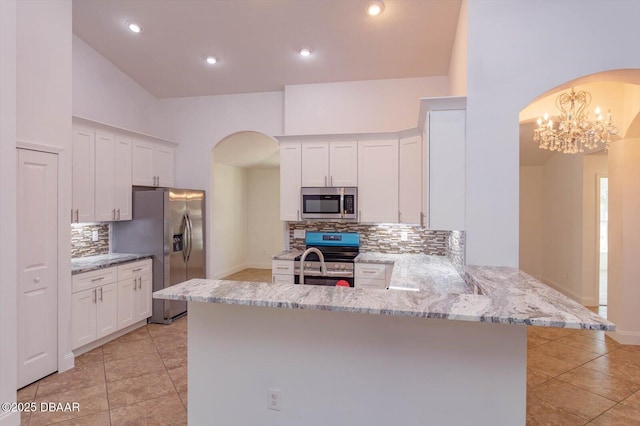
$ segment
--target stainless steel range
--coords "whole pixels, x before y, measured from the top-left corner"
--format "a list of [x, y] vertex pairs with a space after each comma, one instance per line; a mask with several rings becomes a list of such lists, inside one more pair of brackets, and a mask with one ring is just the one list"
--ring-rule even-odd
[[[338, 233], [316, 232], [307, 232], [305, 240], [306, 249], [303, 254], [295, 258], [294, 268], [295, 272], [295, 283], [300, 284], [332, 286], [349, 284], [350, 288], [354, 286], [354, 261], [359, 253], [360, 238], [358, 233]], [[301, 275], [301, 265], [305, 266]]]

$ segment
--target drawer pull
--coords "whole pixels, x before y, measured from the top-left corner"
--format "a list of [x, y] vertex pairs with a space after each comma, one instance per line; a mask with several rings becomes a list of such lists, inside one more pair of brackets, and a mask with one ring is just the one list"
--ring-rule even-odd
[[374, 270], [362, 270], [363, 273], [372, 274], [378, 273], [380, 271]]
[[97, 278], [91, 279], [91, 282], [95, 282], [100, 281], [104, 279], [104, 277], [99, 277]]
[[141, 268], [136, 268], [131, 271], [133, 272], [138, 272], [144, 269], [142, 268], [144, 267], [139, 267]]
[[281, 270], [288, 270], [291, 268], [287, 266], [277, 266], [276, 269]]

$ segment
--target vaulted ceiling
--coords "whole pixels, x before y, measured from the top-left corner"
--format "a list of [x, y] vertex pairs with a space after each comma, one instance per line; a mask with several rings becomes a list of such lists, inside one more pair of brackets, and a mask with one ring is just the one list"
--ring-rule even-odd
[[[447, 75], [460, 9], [461, 0], [385, 0], [383, 14], [371, 17], [365, 12], [370, 0], [101, 0], [73, 0], [73, 32], [157, 98], [242, 93], [283, 90], [284, 85], [347, 81]], [[137, 35], [126, 28], [127, 22], [137, 22], [143, 26], [143, 31]], [[297, 53], [301, 47], [310, 47], [313, 53], [305, 58]], [[219, 60], [214, 66], [204, 62], [205, 55], [213, 55]]]

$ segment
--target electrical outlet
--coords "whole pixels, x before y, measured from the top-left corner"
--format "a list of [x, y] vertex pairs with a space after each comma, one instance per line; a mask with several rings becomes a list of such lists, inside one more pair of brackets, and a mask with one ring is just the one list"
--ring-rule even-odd
[[93, 242], [97, 242], [99, 238], [99, 234], [97, 229], [93, 229], [92, 232], [92, 240]]
[[306, 236], [306, 231], [303, 229], [295, 229], [294, 232], [294, 238], [301, 239], [305, 238]]
[[280, 390], [278, 389], [269, 388], [268, 391], [268, 409], [278, 411], [282, 410], [281, 409], [281, 397]]
[[408, 232], [402, 232], [400, 233], [401, 241], [408, 241]]

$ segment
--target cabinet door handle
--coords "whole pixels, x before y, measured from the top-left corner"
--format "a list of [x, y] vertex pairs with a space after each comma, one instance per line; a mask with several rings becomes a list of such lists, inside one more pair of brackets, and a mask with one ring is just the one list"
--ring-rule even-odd
[[74, 211], [75, 210], [71, 209], [71, 223], [75, 222], [74, 221]]
[[97, 303], [97, 289], [93, 289], [93, 303]]
[[115, 222], [116, 216], [115, 209], [112, 209], [112, 220], [114, 220]]
[[332, 187], [333, 186], [332, 181], [332, 176], [330, 176], [330, 182], [329, 186]]
[[422, 212], [420, 212], [420, 226], [423, 227], [424, 227], [424, 213]]
[[120, 220], [120, 210], [119, 208], [116, 210], [117, 214], [117, 220]]
[[76, 209], [75, 212], [76, 217], [75, 218], [75, 222], [78, 223], [79, 221], [79, 209]]
[[398, 211], [398, 220], [401, 224], [402, 222], [401, 217], [401, 213], [402, 212]]
[[297, 220], [300, 221], [300, 210], [297, 210]]
[[102, 303], [103, 299], [103, 289], [104, 288], [100, 287], [100, 300]]
[[133, 290], [136, 291], [137, 291], [137, 278], [133, 278], [135, 279], [132, 281], [134, 281]]
[[327, 177], [325, 174], [324, 181], [324, 185], [326, 188], [327, 184]]
[[142, 290], [142, 278], [140, 277], [138, 278], [139, 282], [139, 289]]

